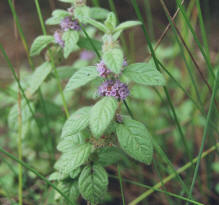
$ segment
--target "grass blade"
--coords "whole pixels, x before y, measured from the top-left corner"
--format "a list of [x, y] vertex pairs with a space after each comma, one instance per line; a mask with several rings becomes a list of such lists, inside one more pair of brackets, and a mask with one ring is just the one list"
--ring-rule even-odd
[[200, 163], [203, 150], [204, 150], [205, 141], [208, 133], [209, 126], [213, 112], [214, 108], [214, 101], [218, 87], [219, 87], [219, 72], [217, 72], [216, 77], [214, 84], [213, 92], [212, 95], [211, 99], [208, 113], [207, 118], [206, 127], [205, 125], [203, 136], [201, 142], [201, 146], [199, 152], [197, 161], [193, 176], [192, 183], [190, 188], [188, 197], [190, 198], [192, 197], [192, 193], [195, 183], [198, 173]]
[[47, 184], [49, 185], [58, 192], [69, 202], [73, 205], [74, 204], [62, 191], [53, 184], [46, 178], [38, 172], [38, 171], [31, 167], [26, 163], [18, 159], [14, 156], [8, 152], [6, 151], [1, 147], [0, 148], [0, 152], [2, 153], [11, 159], [22, 165], [24, 167], [33, 173], [41, 179]]

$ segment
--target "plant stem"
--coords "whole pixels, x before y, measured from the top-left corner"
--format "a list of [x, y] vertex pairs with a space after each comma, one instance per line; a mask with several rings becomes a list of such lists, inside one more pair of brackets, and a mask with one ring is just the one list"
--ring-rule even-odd
[[69, 202], [70, 202], [70, 204], [74, 205], [75, 203], [69, 199], [69, 197], [53, 184], [45, 177], [38, 172], [38, 171], [31, 167], [26, 163], [16, 158], [16, 157], [5, 150], [0, 146], [0, 152], [2, 153], [11, 159], [15, 161], [20, 164], [31, 172], [33, 173], [41, 179], [47, 184], [49, 185], [58, 192]]
[[194, 173], [191, 186], [190, 188], [188, 197], [191, 198], [192, 196], [192, 192], [194, 187], [198, 172], [201, 159], [202, 153], [204, 148], [205, 142], [208, 132], [209, 126], [213, 112], [214, 108], [214, 101], [219, 84], [219, 72], [217, 72], [216, 77], [214, 84], [214, 86], [212, 96], [211, 98], [209, 110], [207, 115], [207, 119], [206, 126], [205, 126], [200, 148], [197, 160], [197, 162]]
[[125, 205], [125, 200], [123, 187], [122, 178], [120, 170], [120, 166], [118, 165], [117, 167], [118, 175], [120, 186], [122, 198], [123, 205]]
[[[137, 186], [146, 188], [151, 189], [155, 190], [153, 191], [156, 192], [154, 191], [160, 192], [165, 194], [176, 198], [182, 200], [198, 205], [205, 205], [201, 203], [195, 201], [181, 196], [173, 193], [171, 192], [169, 192], [156, 188], [153, 187], [148, 185], [142, 184], [141, 183], [126, 179], [123, 179], [123, 181]], [[118, 179], [118, 177], [113, 175], [109, 175], [109, 177], [116, 179]], [[129, 205], [131, 205], [130, 202]]]
[[215, 74], [214, 74], [212, 66], [210, 61], [207, 56], [205, 51], [201, 45], [201, 44], [192, 26], [191, 25], [191, 24], [186, 14], [184, 7], [180, 4], [180, 0], [176, 0], [177, 5], [179, 8], [184, 18], [187, 25], [188, 25], [189, 29], [191, 32], [195, 41], [199, 48], [204, 58], [207, 65], [208, 70], [212, 78], [215, 79]]
[[[56, 68], [53, 56], [52, 57], [51, 53], [49, 48], [49, 55], [51, 60], [52, 66], [57, 82], [59, 90], [60, 93], [62, 98], [64, 110], [67, 118], [69, 117], [69, 113], [66, 101], [62, 88], [61, 82]], [[42, 31], [44, 35], [47, 35], [46, 29], [43, 19], [41, 11], [38, 0], [35, 0], [35, 4], [36, 6], [37, 12], [41, 26]]]
[[[162, 184], [165, 184], [173, 179], [177, 176], [175, 173], [173, 173], [162, 180], [162, 182], [160, 182], [155, 185], [149, 190], [145, 192], [138, 197], [136, 199], [129, 203], [129, 205], [135, 205], [139, 203], [141, 201], [146, 198], [154, 192], [155, 190], [160, 188], [161, 186], [162, 188]], [[177, 170], [177, 174], [180, 174], [189, 168], [198, 161], [198, 157], [195, 158], [191, 161], [193, 162], [189, 162], [182, 167]], [[219, 148], [219, 143], [217, 143], [217, 144], [213, 146], [201, 154], [201, 159], [205, 158], [207, 156], [214, 151]]]
[[[18, 147], [17, 145], [18, 149], [18, 159], [21, 160], [22, 160], [22, 122], [21, 105], [21, 97], [20, 90], [18, 90]], [[23, 183], [23, 173], [22, 166], [23, 165], [19, 164], [18, 169], [19, 169], [18, 178], [18, 191], [19, 201], [19, 205], [22, 205], [23, 203], [23, 193], [22, 189]]]

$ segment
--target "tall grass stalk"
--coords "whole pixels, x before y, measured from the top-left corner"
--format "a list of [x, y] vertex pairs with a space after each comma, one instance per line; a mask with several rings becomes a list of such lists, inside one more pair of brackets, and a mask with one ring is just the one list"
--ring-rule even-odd
[[180, 4], [180, 0], [176, 0], [177, 5], [179, 8], [183, 16], [188, 27], [192, 34], [194, 39], [200, 50], [204, 58], [207, 65], [208, 70], [210, 74], [213, 79], [215, 78], [215, 75], [213, 71], [213, 68], [210, 61], [207, 56], [206, 53], [201, 44], [192, 26], [185, 11], [185, 8]]
[[[20, 90], [18, 87], [17, 95], [17, 99], [18, 117], [18, 126], [17, 141], [17, 145], [18, 159], [21, 160], [22, 160], [22, 114], [21, 99], [21, 95]], [[22, 165], [18, 164], [18, 201], [19, 205], [22, 205], [23, 203], [23, 172]], [[15, 20], [14, 21], [14, 31], [15, 41], [15, 47], [17, 52], [18, 40], [18, 33]], [[18, 66], [18, 62], [17, 53], [16, 51], [16, 68]], [[18, 69], [17, 68], [17, 72], [18, 80], [20, 77], [20, 73]], [[15, 3], [14, 0], [12, 1], [14, 7], [15, 7]]]
[[30, 111], [32, 116], [36, 123], [39, 129], [40, 135], [43, 136], [42, 132], [39, 125], [38, 120], [36, 118], [32, 108], [30, 105], [30, 101], [29, 100], [26, 96], [23, 88], [21, 85], [20, 81], [16, 74], [15, 70], [13, 66], [4, 49], [2, 45], [0, 43], [0, 49], [9, 67], [16, 82], [26, 103]]
[[[20, 90], [18, 90], [18, 140], [17, 144], [18, 152], [18, 158], [21, 162], [22, 160], [22, 124], [21, 103], [21, 97]], [[23, 203], [23, 171], [22, 166], [23, 165], [19, 164], [18, 169], [19, 170], [18, 175], [18, 191], [19, 205], [22, 205]]]
[[[14, 4], [13, 5], [12, 0], [8, 0], [9, 5], [15, 22], [16, 24], [16, 28], [18, 29], [19, 35], [25, 50], [28, 60], [30, 66], [33, 72], [34, 69], [35, 71], [35, 67], [33, 62], [30, 56], [28, 45], [22, 28], [20, 23], [19, 20], [18, 16], [17, 16]], [[50, 131], [49, 124], [49, 119], [47, 110], [45, 105], [45, 101], [41, 91], [41, 88], [39, 88], [38, 93], [43, 110], [45, 117], [45, 124], [47, 129], [47, 133], [51, 132]], [[48, 149], [49, 154], [50, 152], [51, 162], [55, 161], [54, 160], [54, 147], [53, 138], [51, 139], [52, 147], [51, 153]]]
[[[162, 177], [159, 169], [160, 165], [159, 167], [160, 163], [159, 162], [159, 166], [158, 164], [156, 160], [157, 159], [153, 159], [153, 164], [155, 169], [160, 181], [163, 182], [162, 181]], [[166, 195], [167, 201], [168, 199], [168, 204], [171, 205], [173, 205], [173, 202], [169, 196], [170, 195]], [[162, 183], [162, 188], [163, 186], [164, 191], [167, 191], [165, 185]]]
[[120, 166], [118, 164], [117, 168], [118, 176], [120, 185], [120, 189], [122, 198], [122, 201], [123, 205], [125, 205], [125, 198], [124, 194], [123, 181], [121, 174]]
[[206, 32], [204, 23], [203, 18], [203, 17], [200, 4], [200, 0], [196, 0], [196, 6], [198, 10], [198, 14], [200, 26], [202, 39], [205, 50], [207, 56], [209, 61], [210, 61], [210, 54], [208, 44], [208, 40]]
[[213, 92], [211, 98], [209, 109], [207, 117], [206, 127], [205, 125], [203, 136], [201, 141], [201, 145], [198, 156], [196, 166], [195, 168], [193, 177], [188, 197], [190, 198], [192, 197], [192, 193], [195, 183], [197, 177], [200, 164], [202, 153], [203, 152], [205, 143], [207, 136], [210, 123], [213, 114], [214, 106], [214, 101], [219, 84], [219, 72], [217, 72], [216, 77], [214, 84]]
[[[144, 24], [142, 16], [138, 6], [136, 0], [131, 0], [132, 5], [135, 10], [137, 16], [140, 22], [141, 20], [142, 24], [142, 28], [145, 36], [145, 38], [147, 42], [153, 59], [157, 69], [160, 71], [160, 69], [158, 61], [151, 43], [149, 35]], [[190, 156], [190, 155], [187, 143], [183, 132], [177, 116], [173, 104], [169, 95], [169, 93], [166, 87], [164, 86], [163, 88], [166, 96], [167, 98], [168, 103], [172, 111], [174, 118], [174, 120], [176, 123], [180, 136], [183, 143], [186, 151], [188, 155], [189, 158]], [[184, 182], [181, 181], [181, 185], [183, 185], [183, 187], [187, 189], [184, 183]]]
[[149, 30], [151, 40], [154, 41], [155, 39], [155, 37], [154, 30], [152, 17], [151, 6], [150, 0], [144, 0], [145, 10], [146, 17]]
[[[52, 66], [55, 76], [55, 78], [56, 78], [59, 90], [63, 103], [64, 110], [67, 118], [69, 117], [69, 113], [66, 100], [64, 95], [61, 83], [61, 81], [58, 74], [55, 64], [53, 56], [52, 57], [51, 53], [49, 49], [49, 55], [51, 60]], [[37, 12], [41, 26], [42, 31], [44, 35], [47, 35], [47, 33], [46, 29], [42, 15], [41, 9], [39, 4], [38, 0], [35, 0], [35, 4], [37, 11]]]
[[2, 153], [11, 159], [15, 161], [24, 167], [28, 170], [33, 173], [38, 177], [43, 180], [46, 184], [51, 186], [54, 189], [61, 195], [69, 202], [70, 202], [70, 204], [74, 205], [74, 202], [70, 200], [68, 196], [66, 196], [66, 194], [62, 192], [59, 188], [52, 183], [45, 177], [42, 175], [35, 169], [30, 166], [26, 163], [16, 158], [16, 157], [5, 150], [0, 146], [0, 152]]
[[[160, 182], [155, 185], [147, 191], [142, 194], [134, 200], [128, 204], [131, 205], [135, 205], [142, 201], [144, 199], [151, 195], [155, 190], [160, 188], [162, 185], [167, 183], [173, 179], [177, 176], [175, 173], [173, 173], [162, 180], [162, 182]], [[198, 161], [199, 157], [200, 156], [196, 157], [191, 162], [186, 163], [183, 167], [182, 167], [177, 170], [177, 173], [178, 175], [185, 171]], [[209, 148], [209, 149], [202, 153], [200, 159], [202, 159], [209, 155], [211, 153], [215, 151], [219, 148], [219, 143], [217, 143], [217, 144]]]
[[[137, 182], [127, 179], [123, 179], [123, 181], [128, 183], [131, 184], [141, 187], [154, 190], [154, 192], [158, 192], [163, 193], [172, 197], [185, 201], [198, 205], [205, 205], [203, 204], [198, 202], [187, 198], [181, 196], [173, 193], [172, 192], [168, 192], [164, 190], [158, 189], [151, 186], [147, 185]], [[113, 175], [109, 175], [111, 178], [118, 179], [118, 177]], [[131, 205], [132, 201], [131, 203], [128, 204]], [[136, 203], [132, 204], [134, 205]]]

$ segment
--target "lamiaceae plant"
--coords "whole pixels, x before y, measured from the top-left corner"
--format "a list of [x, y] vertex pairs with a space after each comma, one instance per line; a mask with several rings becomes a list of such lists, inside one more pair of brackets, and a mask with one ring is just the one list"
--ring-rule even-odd
[[[26, 89], [29, 99], [33, 99], [35, 93], [46, 79], [53, 78], [53, 67], [57, 66], [62, 63], [63, 57], [68, 58], [70, 54], [83, 48], [93, 50], [93, 52], [84, 50], [81, 54], [80, 59], [73, 64], [74, 69], [64, 66], [57, 67], [58, 74], [61, 79], [70, 77], [65, 87], [65, 93], [72, 93], [81, 87], [91, 85], [95, 87], [92, 91], [97, 102], [93, 105], [82, 107], [72, 113], [63, 126], [59, 144], [57, 148], [62, 154], [54, 166], [56, 171], [48, 178], [57, 182], [60, 189], [68, 196], [71, 201], [76, 202], [80, 194], [86, 200], [94, 205], [102, 202], [107, 194], [108, 180], [108, 175], [105, 168], [110, 165], [120, 163], [126, 155], [138, 161], [150, 165], [153, 155], [153, 148], [151, 136], [144, 124], [133, 119], [124, 113], [122, 107], [124, 102], [127, 108], [126, 100], [132, 94], [132, 84], [148, 86], [161, 86], [166, 83], [161, 73], [157, 70], [152, 62], [146, 63], [145, 62], [139, 63], [129, 64], [124, 55], [118, 40], [123, 31], [131, 27], [140, 25], [141, 23], [137, 21], [128, 21], [118, 25], [115, 14], [104, 9], [100, 8], [91, 8], [87, 6], [85, 0], [60, 0], [71, 4], [68, 10], [62, 10], [58, 9], [52, 12], [52, 17], [45, 22], [49, 25], [56, 25], [57, 30], [51, 35], [45, 35], [37, 37], [32, 44], [31, 51], [32, 56], [39, 55], [43, 49], [49, 46], [46, 56], [46, 61], [32, 73], [30, 86]], [[102, 36], [101, 40], [95, 38], [96, 32], [100, 32]], [[99, 58], [94, 57], [94, 50]]]

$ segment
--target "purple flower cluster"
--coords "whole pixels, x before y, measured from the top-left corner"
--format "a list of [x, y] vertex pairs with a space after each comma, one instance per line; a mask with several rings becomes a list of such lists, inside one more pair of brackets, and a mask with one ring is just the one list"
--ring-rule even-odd
[[60, 47], [64, 48], [64, 44], [65, 44], [63, 40], [62, 39], [62, 32], [60, 30], [56, 30], [58, 31], [55, 31], [54, 36], [55, 42], [60, 45]]
[[61, 22], [60, 25], [61, 29], [60, 29], [56, 31], [55, 30], [54, 36], [55, 42], [63, 48], [64, 48], [64, 41], [62, 39], [62, 33], [69, 30], [80, 30], [80, 28], [78, 20], [72, 20], [72, 17], [71, 16], [67, 16], [69, 17], [65, 17]]
[[98, 94], [101, 96], [111, 96], [117, 98], [115, 99], [123, 100], [129, 95], [129, 91], [128, 86], [124, 83], [123, 83], [118, 80], [107, 80], [99, 87], [98, 92]]
[[72, 20], [72, 18], [73, 17], [69, 16], [67, 17], [66, 17], [62, 20], [60, 24], [61, 28], [63, 31], [74, 30], [80, 30], [80, 28], [78, 20]]
[[100, 63], [97, 64], [97, 71], [98, 71], [100, 76], [106, 78], [111, 72], [106, 66], [103, 60], [101, 60]]
[[85, 60], [92, 60], [95, 56], [95, 54], [91, 51], [90, 51], [85, 50], [81, 52], [80, 55], [80, 59]]

